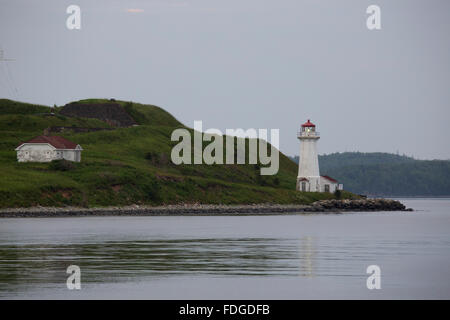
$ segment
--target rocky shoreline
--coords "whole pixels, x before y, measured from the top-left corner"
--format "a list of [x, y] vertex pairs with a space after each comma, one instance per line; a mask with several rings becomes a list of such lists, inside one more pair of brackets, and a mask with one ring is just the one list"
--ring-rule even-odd
[[359, 200], [323, 200], [317, 201], [310, 205], [289, 205], [267, 204], [239, 205], [219, 205], [197, 204], [170, 205], [153, 207], [147, 206], [108, 207], [104, 208], [54, 207], [40, 207], [0, 209], [0, 218], [23, 217], [65, 217], [88, 216], [159, 216], [182, 215], [202, 216], [217, 215], [257, 215], [327, 213], [357, 212], [376, 211], [412, 211], [412, 209], [408, 209], [400, 202], [396, 200], [384, 199], [361, 199]]

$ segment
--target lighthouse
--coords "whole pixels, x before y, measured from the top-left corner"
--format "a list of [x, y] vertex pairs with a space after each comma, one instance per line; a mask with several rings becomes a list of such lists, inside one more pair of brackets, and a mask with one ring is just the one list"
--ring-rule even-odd
[[297, 137], [300, 141], [299, 167], [297, 179], [296, 190], [306, 192], [333, 192], [343, 189], [343, 185], [338, 182], [337, 180], [325, 175], [320, 177], [317, 147], [317, 143], [320, 138], [320, 134], [316, 130], [316, 125], [309, 120], [306, 123], [302, 124], [300, 130], [297, 135]]
[[297, 190], [302, 191], [319, 192], [321, 191], [320, 184], [320, 178], [318, 157], [317, 148], [317, 143], [320, 138], [320, 134], [316, 130], [316, 125], [309, 120], [306, 123], [302, 124], [297, 136], [300, 141], [299, 167], [297, 179]]

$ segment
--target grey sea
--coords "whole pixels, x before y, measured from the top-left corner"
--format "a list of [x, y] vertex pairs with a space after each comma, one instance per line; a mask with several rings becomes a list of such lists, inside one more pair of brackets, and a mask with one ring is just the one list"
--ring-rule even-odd
[[[333, 214], [313, 214], [258, 216], [197, 216], [30, 218], [0, 218], [0, 299], [450, 299], [450, 198], [437, 199], [399, 199], [408, 207], [412, 207], [415, 212], [380, 212]], [[81, 274], [81, 290], [69, 290], [66, 283], [69, 276], [66, 269], [72, 265], [80, 266]], [[367, 268], [372, 265], [379, 266], [381, 288], [369, 290], [367, 286]]]

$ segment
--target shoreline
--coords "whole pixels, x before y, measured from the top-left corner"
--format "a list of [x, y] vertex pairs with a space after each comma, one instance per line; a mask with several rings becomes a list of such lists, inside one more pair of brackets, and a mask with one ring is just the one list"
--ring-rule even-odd
[[283, 205], [279, 204], [226, 205], [196, 204], [188, 204], [157, 206], [140, 206], [136, 205], [120, 207], [88, 208], [72, 207], [46, 207], [12, 208], [0, 209], [0, 218], [11, 218], [76, 217], [103, 216], [215, 216], [274, 215], [326, 213], [333, 214], [337, 214], [347, 212], [368, 212], [391, 211], [414, 211], [411, 209], [407, 209], [400, 201], [389, 199], [363, 199], [361, 200], [321, 200], [308, 205], [287, 204]]

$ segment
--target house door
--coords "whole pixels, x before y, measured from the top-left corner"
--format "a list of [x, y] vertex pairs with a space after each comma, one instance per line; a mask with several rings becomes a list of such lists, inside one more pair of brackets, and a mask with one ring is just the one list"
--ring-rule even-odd
[[306, 183], [304, 182], [302, 182], [301, 186], [302, 186], [301, 190], [302, 188], [302, 191], [306, 191]]
[[330, 185], [329, 184], [325, 184], [324, 187], [324, 191], [326, 192], [330, 192]]

